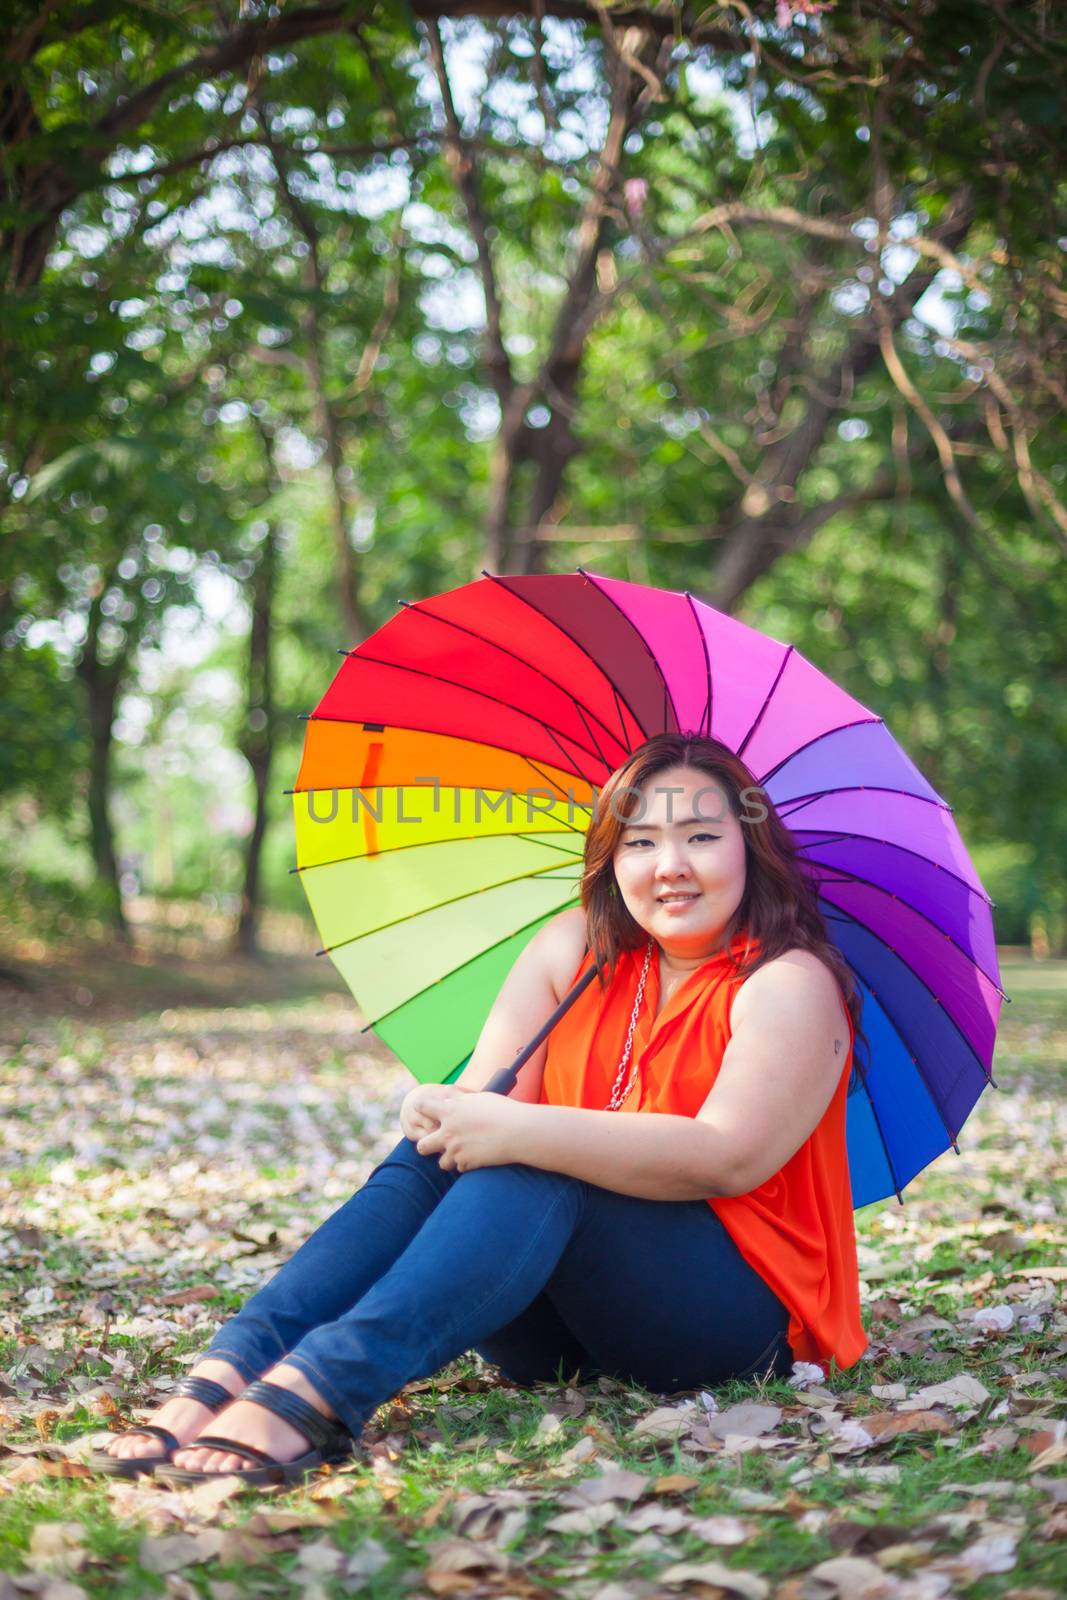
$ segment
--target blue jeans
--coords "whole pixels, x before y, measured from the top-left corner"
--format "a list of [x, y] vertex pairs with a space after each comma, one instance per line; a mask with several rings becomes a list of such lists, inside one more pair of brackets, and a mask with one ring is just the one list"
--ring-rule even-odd
[[702, 1388], [736, 1377], [791, 1371], [786, 1309], [745, 1260], [706, 1201], [666, 1202], [627, 1196], [566, 1175], [516, 1163], [456, 1173], [403, 1138], [356, 1193], [318, 1228], [293, 1256], [216, 1335], [204, 1355], [227, 1360], [249, 1381], [283, 1359], [303, 1373], [356, 1437], [373, 1412], [413, 1379], [426, 1377], [471, 1348], [518, 1384], [605, 1374], [664, 1393]]

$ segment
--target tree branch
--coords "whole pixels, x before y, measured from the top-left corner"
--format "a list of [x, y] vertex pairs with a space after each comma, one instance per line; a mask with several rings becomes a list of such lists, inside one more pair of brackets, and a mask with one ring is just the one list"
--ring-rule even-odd
[[426, 25], [431, 57], [439, 85], [447, 132], [445, 151], [451, 176], [462, 201], [470, 230], [476, 246], [486, 310], [486, 364], [490, 380], [504, 411], [514, 386], [514, 379], [502, 332], [502, 312], [486, 221], [482, 208], [472, 160], [466, 150], [452, 94], [442, 40], [437, 21], [433, 20]]

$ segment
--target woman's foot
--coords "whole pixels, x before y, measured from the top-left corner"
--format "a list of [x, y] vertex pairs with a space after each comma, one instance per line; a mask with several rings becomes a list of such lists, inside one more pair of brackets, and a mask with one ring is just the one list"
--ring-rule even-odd
[[[168, 1399], [147, 1421], [170, 1431], [182, 1444], [198, 1436], [217, 1413], [205, 1405], [183, 1396]], [[166, 1458], [159, 1437], [139, 1432], [134, 1428], [114, 1438], [106, 1448], [108, 1454], [118, 1459]], [[209, 1379], [222, 1384], [235, 1398], [247, 1384], [247, 1380], [226, 1361], [208, 1358], [193, 1367], [189, 1375]]]
[[[215, 1425], [209, 1431], [265, 1452], [280, 1463], [288, 1463], [307, 1453], [310, 1441], [297, 1428], [257, 1403], [237, 1400], [218, 1415]], [[207, 1447], [201, 1448], [192, 1443], [176, 1452], [172, 1464], [179, 1468], [221, 1474], [257, 1465], [250, 1457]], [[327, 1419], [334, 1419], [336, 1414], [300, 1370], [283, 1362], [264, 1374], [263, 1379], [288, 1390], [306, 1401]]]

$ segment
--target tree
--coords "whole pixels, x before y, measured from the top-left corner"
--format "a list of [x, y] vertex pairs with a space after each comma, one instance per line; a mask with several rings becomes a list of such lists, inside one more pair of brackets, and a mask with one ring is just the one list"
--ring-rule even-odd
[[[953, 728], [957, 660], [986, 659], [1000, 603], [1056, 608], [1055, 590], [1002, 582], [1012, 540], [1033, 572], [1051, 572], [1064, 553], [1061, 220], [1047, 176], [1064, 99], [1063, 30], [1038, 0], [1010, 8], [937, 0], [927, 6], [786, 4], [714, 9], [416, 2], [410, 11], [368, 4], [135, 7], [121, 0], [82, 0], [40, 9], [18, 0], [4, 25], [13, 71], [0, 84], [0, 256], [5, 298], [0, 328], [0, 514], [10, 572], [0, 580], [4, 640], [25, 668], [48, 627], [78, 666], [93, 729], [92, 836], [107, 877], [107, 719], [139, 649], [178, 590], [159, 561], [217, 558], [249, 584], [254, 712], [266, 708], [264, 639], [272, 636], [277, 738], [290, 709], [309, 710], [305, 653], [355, 642], [404, 596], [435, 589], [481, 565], [530, 572], [579, 558], [756, 614], [797, 583], [797, 556], [826, 579], [819, 552], [847, 537], [879, 552], [878, 574], [920, 529], [937, 594], [924, 595], [948, 641], [930, 652], [922, 718]], [[272, 431], [278, 491], [301, 502], [284, 562], [252, 417]], [[272, 753], [249, 726], [242, 735], [259, 801], [248, 861], [251, 918]], [[1017, 702], [1058, 659], [1043, 646], [1014, 662]], [[898, 660], [897, 623], [856, 604], [885, 660]], [[961, 637], [970, 583], [1004, 589]], [[1002, 824], [1026, 830], [1044, 817], [1031, 789]], [[270, 526], [271, 564], [251, 525]]]

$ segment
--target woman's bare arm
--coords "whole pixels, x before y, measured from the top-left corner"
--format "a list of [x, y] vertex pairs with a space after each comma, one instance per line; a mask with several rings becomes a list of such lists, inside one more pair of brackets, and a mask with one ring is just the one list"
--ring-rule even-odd
[[622, 1114], [582, 1108], [547, 1106], [522, 1107], [510, 1135], [515, 1145], [511, 1158], [641, 1198], [680, 1200], [745, 1194], [769, 1179], [793, 1155], [821, 1119], [840, 1080], [847, 1054], [848, 1027], [838, 986], [826, 967], [807, 952], [789, 952], [755, 973], [737, 992], [731, 1020], [732, 1035], [716, 1082], [696, 1117], [661, 1114]]
[[[557, 1007], [581, 961], [586, 944], [585, 916], [579, 907], [558, 914], [534, 935], [517, 959], [504, 982], [486, 1020], [473, 1053], [455, 1085], [468, 1090], [480, 1090], [501, 1066], [508, 1066]], [[534, 1102], [538, 1100], [547, 1050], [546, 1041], [520, 1071], [516, 1085], [509, 1096], [512, 1100]]]

